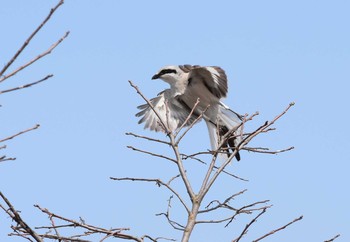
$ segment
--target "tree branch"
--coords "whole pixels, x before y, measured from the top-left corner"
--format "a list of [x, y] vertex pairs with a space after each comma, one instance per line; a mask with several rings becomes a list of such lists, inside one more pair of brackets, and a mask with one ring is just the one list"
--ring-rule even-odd
[[40, 126], [41, 125], [37, 124], [35, 126], [26, 130], [22, 131], [20, 131], [20, 132], [16, 134], [5, 138], [1, 140], [0, 139], [0, 143], [14, 138], [25, 133], [36, 129], [40, 127]]
[[339, 237], [340, 237], [340, 234], [337, 234], [337, 235], [330, 239], [323, 242], [332, 242]]
[[166, 183], [159, 179], [155, 179], [139, 178], [132, 178], [126, 177], [120, 178], [110, 177], [110, 179], [118, 181], [128, 180], [129, 181], [134, 181], [151, 182], [155, 182], [159, 187], [162, 185], [166, 187], [169, 190], [177, 197], [188, 213], [190, 212], [190, 211], [186, 204], [178, 192], [177, 192], [169, 185], [171, 181], [177, 177], [176, 175], [174, 178], [170, 179], [171, 180], [167, 183]]
[[242, 232], [239, 236], [239, 237], [232, 241], [233, 242], [239, 242], [242, 237], [247, 233], [248, 229], [252, 224], [256, 222], [259, 217], [266, 212], [266, 209], [262, 209], [264, 210], [262, 211], [246, 225]]
[[43, 57], [51, 53], [69, 34], [69, 31], [67, 31], [61, 38], [48, 49], [44, 52], [40, 54], [36, 57], [31, 60], [25, 64], [21, 66], [9, 74], [1, 77], [0, 79], [0, 83], [5, 80], [12, 76], [13, 76], [19, 72], [32, 64]]
[[302, 218], [303, 220], [303, 216], [299, 216], [301, 217], [295, 219], [287, 224], [277, 229], [273, 230], [270, 232], [264, 235], [253, 241], [251, 242], [257, 242], [277, 232], [284, 229], [294, 223], [301, 220]]
[[124, 133], [126, 134], [124, 135], [133, 136], [137, 138], [140, 138], [155, 142], [159, 143], [168, 144], [166, 145], [171, 145], [171, 143], [166, 141], [161, 140], [152, 138], [150, 137], [138, 135], [130, 132], [126, 132], [128, 133]]
[[160, 213], [155, 215], [158, 216], [164, 215], [167, 219], [168, 223], [175, 229], [178, 230], [183, 231], [185, 230], [185, 226], [184, 226], [177, 222], [171, 219], [170, 218], [171, 199], [174, 197], [172, 196], [171, 195], [168, 201], [168, 203], [167, 212], [165, 213]]
[[47, 80], [48, 79], [54, 76], [51, 74], [49, 75], [48, 75], [40, 80], [38, 80], [38, 81], [27, 84], [13, 88], [1, 91], [0, 90], [0, 94], [1, 94], [14, 91], [21, 89], [27, 88], [35, 85]]
[[5, 72], [13, 63], [26, 47], [30, 42], [32, 39], [40, 30], [46, 23], [51, 17], [54, 13], [64, 2], [64, 0], [60, 0], [58, 4], [53, 8], [51, 9], [49, 14], [48, 15], [44, 20], [34, 31], [28, 38], [15, 54], [11, 59], [3, 68], [0, 72], [0, 82], [4, 81], [4, 80], [9, 77], [3, 77], [3, 75]]
[[28, 226], [26, 222], [24, 222], [24, 221], [16, 210], [10, 202], [3, 194], [4, 193], [0, 192], [0, 197], [2, 198], [9, 208], [7, 209], [5, 209], [0, 203], [1, 208], [20, 226], [20, 228], [24, 229], [27, 233], [31, 235], [35, 241], [39, 242], [43, 242], [43, 241], [37, 233]]
[[[47, 209], [46, 208], [42, 208], [38, 205], [33, 205], [41, 211], [46, 214], [51, 218], [56, 218], [62, 221], [68, 222], [69, 224], [65, 226], [60, 226], [61, 228], [64, 227], [79, 227], [88, 230], [88, 234], [100, 233], [103, 234], [107, 235], [110, 237], [112, 237], [124, 239], [131, 240], [139, 242], [143, 242], [144, 241], [140, 238], [127, 234], [121, 232], [125, 231], [130, 229], [126, 228], [120, 228], [106, 229], [87, 224], [84, 221], [80, 222], [60, 216], [51, 212]], [[86, 236], [86, 232], [82, 235], [76, 235], [71, 237], [71, 238], [75, 237]], [[49, 235], [52, 236], [56, 236], [57, 238], [57, 235]], [[43, 227], [41, 227], [36, 228], [39, 229]], [[58, 228], [57, 225], [56, 228]]]

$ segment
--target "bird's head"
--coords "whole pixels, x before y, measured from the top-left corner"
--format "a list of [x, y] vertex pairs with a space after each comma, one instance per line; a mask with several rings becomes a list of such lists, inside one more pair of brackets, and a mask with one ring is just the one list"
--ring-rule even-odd
[[178, 67], [180, 66], [171, 65], [167, 65], [169, 66], [165, 66], [158, 71], [152, 78], [152, 80], [156, 79], [160, 79], [172, 85], [179, 81], [182, 77], [184, 73], [185, 72]]

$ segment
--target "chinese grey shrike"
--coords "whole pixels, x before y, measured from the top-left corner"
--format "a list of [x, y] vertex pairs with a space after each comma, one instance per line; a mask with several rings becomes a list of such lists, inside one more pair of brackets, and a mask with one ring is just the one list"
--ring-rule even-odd
[[[203, 119], [205, 120], [209, 133], [212, 150], [217, 150], [221, 138], [230, 130], [240, 125], [242, 121], [242, 117], [219, 100], [226, 96], [228, 90], [227, 81], [227, 77], [223, 69], [217, 66], [179, 65], [170, 65], [164, 67], [156, 74], [151, 79], [161, 79], [170, 85], [170, 89], [167, 89], [158, 94], [158, 96], [150, 100], [152, 105], [170, 131], [174, 131], [181, 127], [189, 115], [199, 97], [199, 102], [194, 110], [192, 115], [185, 125], [190, 125], [197, 117], [203, 113]], [[135, 115], [141, 118], [139, 123], [145, 122], [145, 128], [156, 131], [164, 131], [157, 116], [147, 103], [138, 107], [141, 111]], [[233, 137], [228, 139], [226, 143], [222, 146], [229, 157], [229, 149], [233, 150], [241, 140], [242, 130], [242, 125], [233, 133]], [[237, 151], [236, 159], [240, 161], [240, 156]]]

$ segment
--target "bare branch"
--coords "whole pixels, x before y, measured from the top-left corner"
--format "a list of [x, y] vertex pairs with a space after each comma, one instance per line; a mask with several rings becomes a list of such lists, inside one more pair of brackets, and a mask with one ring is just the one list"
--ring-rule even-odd
[[167, 185], [170, 185], [171, 182], [182, 175], [179, 174], [175, 176], [170, 179], [167, 183]]
[[283, 112], [278, 115], [271, 121], [270, 122], [266, 121], [264, 125], [260, 126], [258, 129], [249, 135], [244, 139], [243, 139], [239, 145], [239, 149], [240, 148], [249, 143], [254, 137], [263, 132], [272, 125], [279, 119], [288, 112], [288, 111], [291, 107], [295, 105], [294, 101], [293, 103], [292, 101]]
[[16, 210], [7, 198], [4, 196], [2, 192], [0, 192], [0, 197], [2, 198], [9, 208], [7, 209], [6, 209], [1, 205], [0, 205], [3, 210], [16, 222], [19, 226], [32, 236], [35, 241], [40, 242], [42, 242], [43, 241], [37, 233], [28, 226], [26, 222], [24, 222], [24, 221]]
[[13, 88], [1, 91], [0, 90], [0, 94], [1, 94], [14, 91], [21, 89], [27, 88], [35, 85], [47, 80], [48, 79], [54, 76], [51, 74], [49, 75], [48, 75], [40, 80], [27, 84]]
[[188, 214], [190, 211], [186, 204], [178, 192], [177, 192], [170, 186], [170, 182], [178, 176], [173, 177], [175, 178], [169, 179], [171, 180], [167, 183], [166, 183], [159, 179], [155, 179], [139, 178], [131, 178], [127, 177], [121, 178], [110, 177], [110, 179], [118, 181], [128, 180], [129, 181], [134, 181], [151, 182], [155, 182], [159, 187], [162, 185], [166, 187], [169, 190], [177, 197], [184, 207], [186, 210]]
[[332, 242], [339, 237], [340, 237], [340, 234], [337, 234], [337, 235], [330, 239], [323, 242]]
[[55, 235], [49, 234], [40, 234], [39, 236], [43, 238], [51, 239], [55, 240], [69, 242], [67, 241], [72, 242], [91, 242], [90, 240], [86, 240], [77, 238], [73, 238], [62, 236]]
[[[246, 189], [245, 189], [241, 191], [232, 195], [226, 199], [225, 199], [224, 203], [223, 201], [222, 203], [217, 200], [212, 201], [207, 205], [205, 210], [201, 210], [197, 212], [199, 213], [206, 213], [217, 209], [221, 207], [223, 207], [227, 205], [231, 199], [233, 199], [238, 196], [242, 194], [248, 190]], [[209, 207], [215, 202], [219, 203], [218, 204], [217, 206], [210, 208]]]
[[132, 146], [127, 146], [127, 148], [132, 149], [132, 150], [147, 154], [157, 157], [166, 159], [172, 161], [172, 162], [177, 163], [177, 161], [176, 160], [169, 157], [158, 154], [151, 152], [139, 149]]
[[[125, 231], [130, 229], [126, 228], [121, 228], [107, 229], [101, 228], [91, 225], [88, 224], [84, 222], [80, 222], [60, 216], [49, 211], [48, 209], [42, 208], [38, 205], [33, 205], [41, 211], [46, 214], [51, 218], [56, 218], [58, 219], [69, 223], [66, 227], [78, 227], [88, 230], [88, 234], [100, 233], [103, 234], [107, 235], [110, 237], [120, 238], [130, 240], [141, 242], [143, 242], [143, 240], [137, 237], [127, 234], [121, 232]], [[74, 237], [86, 236], [86, 232], [85, 234], [73, 236]], [[52, 236], [58, 236], [56, 235], [49, 235]], [[76, 239], [75, 241], [80, 241]]]
[[[200, 162], [201, 163], [205, 165], [207, 165], [207, 163], [198, 158], [196, 158], [196, 156], [206, 154], [212, 154], [215, 152], [211, 151], [206, 151], [208, 152], [198, 152], [194, 154], [189, 155], [183, 154], [181, 154], [183, 160], [189, 159], [187, 158], [193, 159]], [[223, 170], [222, 173], [223, 173], [239, 180], [243, 181], [248, 182], [249, 180], [243, 178], [226, 171], [227, 170]], [[215, 165], [214, 164], [213, 169], [219, 169], [219, 167]]]
[[55, 232], [58, 237], [61, 237], [57, 228], [55, 224], [54, 218], [51, 216], [49, 216], [50, 222], [51, 220], [52, 228], [53, 228]]
[[140, 138], [145, 139], [151, 141], [158, 142], [156, 143], [161, 143], [169, 145], [172, 145], [169, 142], [157, 139], [152, 138], [150, 137], [138, 135], [130, 132], [128, 132], [124, 134], [127, 134], [125, 135], [133, 136], [137, 138]]
[[145, 235], [141, 237], [142, 239], [147, 238], [153, 241], [163, 240], [172, 241], [177, 241], [174, 239], [162, 237], [160, 237], [154, 238], [154, 239], [148, 236], [149, 235]]
[[[220, 174], [231, 161], [238, 151], [239, 150], [247, 144], [256, 136], [268, 128], [272, 125], [288, 111], [294, 104], [295, 103], [290, 103], [286, 109], [280, 114], [275, 117], [272, 121], [268, 122], [268, 121], [257, 129], [251, 134], [249, 135], [241, 141], [235, 149], [235, 150], [213, 175], [208, 181], [211, 170], [209, 168], [206, 178], [203, 183], [201, 189], [203, 196], [207, 193], [210, 188]], [[252, 115], [247, 119], [245, 120], [251, 120], [254, 116], [258, 115], [258, 111], [256, 113]], [[219, 148], [224, 144], [225, 140], [221, 140], [223, 141], [219, 144]], [[216, 161], [214, 160], [211, 162], [213, 163]], [[243, 125], [244, 121], [240, 124]]]
[[160, 213], [155, 215], [158, 216], [164, 215], [167, 219], [168, 222], [173, 228], [177, 230], [184, 231], [185, 227], [185, 226], [182, 225], [175, 221], [170, 218], [171, 198], [172, 200], [173, 196], [171, 196], [168, 201], [168, 203], [167, 212], [165, 213]]
[[235, 215], [231, 216], [230, 217], [219, 220], [198, 220], [195, 222], [196, 224], [207, 223], [222, 223], [233, 219], [231, 218], [235, 216]]
[[35, 126], [26, 130], [22, 131], [21, 131], [18, 133], [14, 135], [8, 137], [1, 140], [0, 139], [0, 143], [14, 138], [20, 135], [25, 133], [36, 129], [40, 127], [40, 126], [41, 125], [37, 124]]
[[44, 52], [40, 54], [36, 57], [31, 60], [25, 64], [21, 66], [9, 74], [1, 77], [0, 79], [0, 83], [5, 80], [12, 76], [13, 76], [19, 72], [32, 64], [43, 57], [49, 54], [69, 35], [69, 31], [67, 31], [61, 38], [48, 49]]
[[303, 220], [303, 216], [299, 216], [301, 217], [295, 219], [287, 224], [277, 229], [273, 230], [272, 231], [268, 233], [253, 241], [253, 242], [257, 242], [277, 232], [284, 229], [294, 223], [301, 220], [302, 218]]
[[186, 188], [186, 190], [192, 202], [195, 197], [195, 194], [193, 190], [190, 182], [186, 174], [186, 171], [184, 167], [180, 152], [179, 151], [177, 142], [175, 140], [175, 136], [172, 134], [169, 135], [171, 146], [172, 148], [176, 157], [177, 165], [182, 179]]
[[271, 152], [269, 148], [255, 147], [257, 148], [249, 147], [242, 147], [241, 150], [245, 150], [257, 153], [272, 154], [276, 154], [286, 152], [291, 150], [295, 148], [295, 147], [291, 146], [293, 147], [287, 147], [289, 148], [278, 150], [272, 151]]
[[0, 156], [0, 162], [8, 161], [12, 160], [16, 160], [16, 158], [6, 158], [6, 156], [2, 156], [1, 158]]
[[264, 210], [262, 211], [254, 218], [250, 221], [251, 222], [247, 224], [242, 232], [239, 236], [239, 237], [232, 241], [233, 242], [239, 242], [242, 237], [247, 233], [248, 229], [252, 224], [256, 222], [259, 217], [266, 212], [266, 209], [262, 209]]
[[2, 77], [5, 72], [13, 63], [26, 47], [30, 42], [32, 39], [40, 30], [46, 23], [51, 17], [54, 13], [64, 2], [64, 0], [60, 0], [58, 4], [53, 8], [51, 9], [49, 14], [48, 15], [40, 25], [35, 30], [28, 38], [11, 59], [3, 68], [0, 72], [0, 82], [4, 81], [7, 77]]

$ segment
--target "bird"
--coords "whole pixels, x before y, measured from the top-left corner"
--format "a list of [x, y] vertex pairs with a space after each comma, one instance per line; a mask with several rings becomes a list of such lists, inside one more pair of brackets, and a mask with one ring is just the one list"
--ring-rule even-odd
[[[221, 68], [217, 66], [210, 66], [190, 65], [186, 64], [184, 65], [168, 65], [161, 68], [152, 78], [152, 80], [160, 79], [169, 84], [170, 88], [161, 92], [154, 98], [150, 99], [151, 104], [170, 131], [177, 131], [180, 127], [191, 125], [201, 114], [207, 126], [210, 140], [211, 148], [214, 151], [218, 150], [219, 143], [225, 134], [231, 130], [236, 129], [221, 147], [223, 151], [219, 154], [225, 153], [230, 156], [230, 150], [233, 152], [242, 139], [243, 126], [241, 125], [242, 121], [242, 116], [232, 110], [226, 105], [221, 100], [227, 96], [228, 88], [227, 77], [225, 71]], [[156, 131], [164, 131], [164, 128], [160, 122], [158, 117], [148, 103], [138, 106], [139, 112], [135, 115], [141, 118], [138, 123], [145, 123], [144, 128]], [[238, 151], [234, 157], [239, 161], [241, 156]], [[192, 110], [196, 103], [198, 99], [199, 102], [196, 107]], [[191, 111], [193, 112], [189, 118]]]

